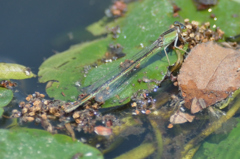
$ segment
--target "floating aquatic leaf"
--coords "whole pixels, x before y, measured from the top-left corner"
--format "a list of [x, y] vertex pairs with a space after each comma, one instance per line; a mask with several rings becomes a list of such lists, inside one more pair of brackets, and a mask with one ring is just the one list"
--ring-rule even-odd
[[6, 130], [0, 129], [0, 158], [8, 159], [17, 158], [40, 158], [38, 159], [46, 158], [50, 159], [59, 158], [71, 158], [78, 154], [80, 158], [95, 159], [99, 159], [103, 158], [102, 154], [96, 149], [92, 147], [77, 141], [73, 141], [69, 136], [58, 134], [53, 135], [43, 130], [31, 129], [22, 128], [18, 129]]
[[[35, 77], [35, 76], [31, 71], [30, 69], [24, 66], [18, 64], [8, 63], [0, 63], [0, 78], [1, 80], [10, 79], [25, 79]], [[12, 83], [9, 81], [5, 82], [2, 83], [5, 83], [1, 86], [4, 86], [2, 87], [0, 87], [0, 116], [2, 116], [3, 112], [3, 108], [1, 107], [7, 106], [5, 105], [9, 104], [13, 97], [13, 93], [12, 90], [4, 88], [3, 87], [10, 87], [17, 85], [14, 83]]]
[[108, 39], [103, 39], [101, 40], [93, 41], [89, 43], [85, 43], [77, 46], [75, 46], [68, 50], [64, 52], [55, 55], [49, 58], [40, 66], [38, 74], [40, 76], [39, 81], [42, 82], [46, 82], [54, 80], [50, 85], [48, 83], [46, 90], [49, 96], [56, 99], [67, 100], [75, 100], [78, 95], [81, 94], [76, 83], [80, 83], [82, 87], [83, 80], [85, 80], [84, 73], [82, 72], [84, 67], [94, 63], [97, 59], [101, 59], [104, 55], [107, 49], [108, 43], [109, 43]]
[[228, 97], [233, 92], [237, 90], [240, 86], [240, 73], [238, 70], [240, 67], [240, 52], [232, 49], [224, 48], [212, 42], [203, 43], [195, 47], [190, 53], [183, 64], [178, 77], [178, 80], [181, 91], [185, 101], [185, 105], [187, 108], [191, 108], [192, 113], [195, 113], [211, 105]]
[[6, 63], [0, 63], [0, 79], [25, 79], [34, 77], [36, 76], [32, 73], [30, 69], [24, 66], [18, 64]]
[[0, 87], [0, 117], [1, 117], [3, 113], [3, 108], [1, 107], [3, 107], [10, 103], [13, 97], [13, 93], [12, 90], [5, 88]]

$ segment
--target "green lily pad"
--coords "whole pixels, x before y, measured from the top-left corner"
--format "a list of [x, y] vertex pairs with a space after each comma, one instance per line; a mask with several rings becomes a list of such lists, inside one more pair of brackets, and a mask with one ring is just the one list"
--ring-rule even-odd
[[9, 104], [11, 101], [13, 97], [13, 93], [12, 90], [6, 88], [0, 87], [0, 117], [2, 116], [3, 112], [4, 111], [2, 107], [3, 107]]
[[[87, 30], [88, 31], [95, 36], [101, 35], [107, 33], [107, 31], [106, 27], [111, 28], [116, 26], [116, 24], [115, 24], [116, 22], [108, 22], [108, 18], [107, 17], [103, 17], [103, 18], [99, 20], [100, 21], [94, 23], [90, 25], [86, 28]], [[116, 20], [119, 21], [119, 19]], [[120, 19], [122, 19], [121, 17]], [[119, 23], [118, 21], [117, 23]]]
[[[219, 0], [216, 6], [211, 7], [211, 12], [207, 11], [209, 10], [198, 11], [195, 6], [193, 1], [187, 1], [177, 0], [173, 2], [175, 2], [177, 6], [181, 8], [181, 11], [179, 11], [179, 15], [184, 18], [187, 18], [191, 20], [197, 21], [201, 23], [206, 22], [210, 22], [212, 27], [214, 26], [219, 27], [224, 31], [226, 36], [234, 36], [238, 34], [240, 34], [240, 28], [239, 30], [240, 22], [240, 11], [239, 13], [240, 4], [239, 2], [226, 0]], [[211, 13], [215, 15], [217, 19], [215, 20], [209, 16], [211, 16]]]
[[69, 136], [58, 134], [53, 135], [43, 130], [33, 129], [22, 128], [18, 129], [12, 129], [10, 130], [0, 129], [0, 158], [8, 159], [17, 158], [36, 158], [42, 159], [47, 158], [45, 159], [66, 158], [71, 158], [75, 155], [79, 153], [80, 157], [78, 158], [91, 159], [102, 159], [103, 157], [101, 153], [96, 149], [90, 146], [77, 141], [73, 141]]
[[25, 79], [35, 77], [35, 75], [26, 67], [18, 64], [8, 63], [0, 63], [0, 79], [4, 80], [5, 79]]
[[[53, 56], [48, 59], [40, 66], [38, 75], [40, 76], [39, 82], [54, 81], [50, 86], [48, 85], [46, 90], [49, 96], [62, 100], [76, 100], [77, 96], [82, 93], [75, 85], [76, 82], [81, 82], [81, 88], [83, 88], [90, 85], [101, 78], [106, 79], [110, 79], [113, 74], [105, 75], [119, 67], [119, 64], [126, 59], [131, 59], [131, 57], [141, 50], [143, 46], [147, 46], [157, 39], [160, 34], [169, 29], [169, 26], [178, 19], [172, 17], [172, 4], [168, 1], [160, 1], [156, 3], [152, 1], [143, 1], [139, 2], [135, 2], [128, 6], [129, 11], [124, 18], [116, 21], [115, 25], [119, 25], [122, 31], [114, 42], [111, 36], [88, 43], [81, 44], [62, 53]], [[116, 99], [118, 101], [127, 98], [124, 103], [129, 102], [131, 95], [140, 89], [146, 89], [151, 90], [157, 85], [154, 83], [139, 83], [138, 80], [144, 77], [151, 79], [162, 80], [167, 71], [168, 63], [163, 51], [160, 51], [159, 53], [151, 57], [145, 64], [141, 65], [141, 69], [138, 69], [126, 82], [131, 83], [122, 92], [118, 92], [120, 99], [112, 98], [105, 103], [113, 103]], [[127, 54], [124, 58], [115, 61], [111, 63], [103, 64], [95, 68], [90, 70], [86, 77], [84, 77], [83, 70], [84, 66], [92, 64], [103, 57], [107, 49], [109, 43], [119, 43], [124, 47], [123, 52]], [[172, 65], [177, 59], [175, 52], [169, 52], [168, 55]], [[113, 104], [107, 105], [105, 104], [105, 108]]]
[[[101, 39], [87, 43], [84, 43], [80, 45], [72, 47], [72, 48], [64, 52], [55, 55], [49, 58], [40, 66], [38, 74], [39, 78], [39, 81], [43, 83], [51, 80], [56, 81], [52, 83], [52, 85], [47, 87], [46, 91], [50, 97], [54, 97], [55, 99], [66, 100], [76, 100], [77, 96], [81, 93], [75, 85], [76, 82], [84, 79], [83, 67], [87, 65], [92, 64], [97, 60], [95, 59], [101, 59], [104, 55], [107, 50], [107, 46], [109, 42], [109, 39]], [[65, 96], [62, 95], [64, 92]]]

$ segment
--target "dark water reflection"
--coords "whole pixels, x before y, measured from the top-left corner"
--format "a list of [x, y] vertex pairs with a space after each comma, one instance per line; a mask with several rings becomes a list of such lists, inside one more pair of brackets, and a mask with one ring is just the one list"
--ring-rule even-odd
[[[53, 55], [53, 50], [60, 51], [66, 50], [71, 45], [84, 41], [94, 39], [91, 35], [85, 31], [85, 27], [104, 16], [104, 11], [110, 4], [110, 0], [86, 0], [82, 1], [78, 0], [73, 1], [57, 0], [46, 1], [38, 0], [30, 1], [32, 0], [24, 0], [20, 1], [0, 1], [0, 17], [1, 21], [0, 30], [0, 61], [15, 62], [30, 67], [36, 75], [38, 71], [38, 67], [42, 64], [44, 58], [47, 58]], [[28, 91], [28, 93], [32, 93], [31, 91], [35, 91], [35, 87], [37, 80], [30, 80], [26, 86], [27, 91], [30, 84], [33, 89]], [[68, 33], [77, 31], [81, 32], [71, 40], [68, 37]]]

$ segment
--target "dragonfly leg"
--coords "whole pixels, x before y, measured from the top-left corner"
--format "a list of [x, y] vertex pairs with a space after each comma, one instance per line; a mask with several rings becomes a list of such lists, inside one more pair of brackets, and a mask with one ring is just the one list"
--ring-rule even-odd
[[179, 33], [174, 42], [174, 48], [175, 48], [182, 51], [186, 53], [188, 53], [188, 52], [177, 46], [177, 43], [180, 36], [181, 38], [185, 43], [185, 40], [180, 33]]
[[168, 46], [164, 47], [164, 51], [168, 61], [169, 66], [170, 65], [170, 61], [168, 57], [166, 49], [167, 49], [167, 47], [171, 44], [167, 45]]
[[174, 47], [174, 48], [182, 51], [188, 54], [188, 52], [187, 51], [182, 49], [182, 48], [175, 46]]

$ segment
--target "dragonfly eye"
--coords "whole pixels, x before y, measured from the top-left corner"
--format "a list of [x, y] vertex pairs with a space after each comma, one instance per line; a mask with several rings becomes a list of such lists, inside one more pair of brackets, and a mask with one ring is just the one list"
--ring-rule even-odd
[[178, 26], [180, 25], [180, 22], [176, 21], [173, 23], [173, 25]]
[[182, 31], [183, 30], [186, 29], [186, 26], [182, 24], [180, 27]]
[[177, 21], [176, 21], [172, 24], [175, 26], [177, 26], [182, 30], [186, 29], [186, 26], [181, 23]]

